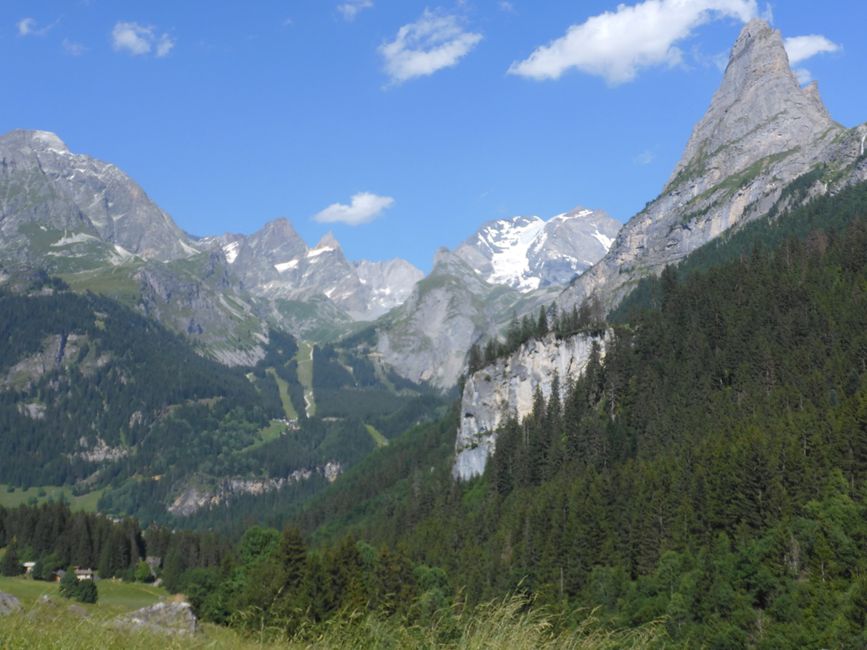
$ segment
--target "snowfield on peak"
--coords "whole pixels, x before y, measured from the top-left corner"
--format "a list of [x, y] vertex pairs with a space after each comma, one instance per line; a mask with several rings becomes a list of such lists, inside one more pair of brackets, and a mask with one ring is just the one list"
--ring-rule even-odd
[[621, 224], [602, 211], [577, 208], [569, 212], [559, 214], [546, 221], [537, 216], [520, 216], [488, 222], [455, 251], [477, 274], [491, 284], [505, 285], [524, 293], [552, 285], [564, 286], [605, 255], [613, 243]]

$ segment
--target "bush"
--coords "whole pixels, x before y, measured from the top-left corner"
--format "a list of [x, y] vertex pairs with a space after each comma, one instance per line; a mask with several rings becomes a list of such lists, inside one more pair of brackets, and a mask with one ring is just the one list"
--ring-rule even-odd
[[98, 599], [98, 591], [97, 586], [94, 581], [90, 580], [80, 581], [78, 588], [77, 599], [83, 603], [95, 604]]
[[71, 566], [63, 576], [60, 582], [60, 593], [63, 597], [77, 600], [84, 603], [96, 603], [98, 599], [98, 590], [96, 584], [91, 580], [85, 580], [79, 581], [76, 576], [74, 570]]

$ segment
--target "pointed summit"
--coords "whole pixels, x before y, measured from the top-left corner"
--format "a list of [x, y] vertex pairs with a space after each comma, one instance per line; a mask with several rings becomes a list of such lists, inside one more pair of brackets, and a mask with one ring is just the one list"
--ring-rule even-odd
[[767, 157], [792, 152], [812, 143], [834, 125], [815, 88], [802, 89], [791, 70], [781, 35], [763, 20], [754, 19], [745, 26], [733, 47], [723, 80], [702, 120], [695, 126], [683, 156], [669, 181], [669, 189], [699, 175], [704, 175], [711, 182], [738, 172]]
[[335, 237], [332, 231], [329, 231], [323, 236], [312, 250], [341, 250], [341, 246]]
[[267, 223], [258, 231], [251, 236], [248, 241], [249, 246], [254, 255], [258, 256], [287, 258], [302, 254], [306, 251], [306, 245], [292, 225], [286, 218], [278, 218]]

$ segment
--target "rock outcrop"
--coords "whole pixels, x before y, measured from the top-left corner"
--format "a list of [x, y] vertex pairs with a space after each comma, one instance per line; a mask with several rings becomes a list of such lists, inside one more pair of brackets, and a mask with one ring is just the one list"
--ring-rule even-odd
[[218, 481], [215, 486], [191, 485], [183, 488], [167, 509], [172, 514], [183, 517], [189, 516], [202, 509], [214, 507], [224, 504], [241, 495], [259, 495], [278, 490], [289, 485], [309, 480], [315, 476], [321, 476], [332, 484], [343, 471], [342, 463], [330, 461], [323, 465], [312, 468], [304, 468], [296, 470], [287, 476], [278, 478], [229, 478]]
[[0, 616], [12, 614], [21, 611], [22, 607], [18, 598], [6, 593], [0, 592]]
[[540, 390], [545, 399], [550, 397], [555, 375], [560, 381], [560, 390], [564, 391], [569, 380], [579, 377], [594, 354], [604, 355], [606, 338], [581, 334], [560, 340], [552, 333], [544, 338], [529, 341], [511, 355], [475, 372], [467, 378], [461, 400], [461, 420], [455, 447], [456, 455], [452, 472], [455, 479], [468, 480], [483, 473], [488, 459], [495, 449], [498, 428], [509, 417], [523, 418], [531, 412], [536, 391]]
[[143, 608], [119, 617], [112, 622], [115, 627], [128, 629], [136, 631], [141, 630], [160, 633], [180, 635], [193, 635], [197, 630], [197, 619], [190, 604], [186, 602], [161, 602], [152, 606]]

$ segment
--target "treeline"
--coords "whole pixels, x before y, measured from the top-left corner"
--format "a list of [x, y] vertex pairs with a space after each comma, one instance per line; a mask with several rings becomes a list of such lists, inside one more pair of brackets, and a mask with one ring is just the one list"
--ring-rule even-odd
[[[698, 249], [669, 271], [682, 280], [697, 272], [705, 271], [750, 255], [756, 247], [771, 251], [778, 249], [785, 241], [793, 238], [804, 241], [814, 232], [839, 233], [854, 220], [867, 214], [867, 183], [853, 185], [832, 196], [820, 196], [804, 202], [815, 183], [821, 181], [827, 170], [823, 167], [819, 167], [799, 178], [784, 189], [779, 200], [765, 217], [723, 234]], [[642, 310], [661, 307], [662, 283], [660, 277], [652, 276], [642, 279], [609, 316], [609, 321], [616, 323], [628, 322]]]
[[556, 303], [541, 306], [537, 315], [527, 314], [519, 319], [515, 314], [507, 327], [504, 338], [492, 337], [483, 344], [477, 343], [472, 345], [468, 353], [467, 368], [470, 374], [501, 359], [509, 356], [530, 340], [542, 338], [553, 332], [560, 340], [582, 332], [593, 334], [599, 334], [604, 331], [606, 325], [604, 308], [596, 296], [592, 296], [567, 311], [563, 312], [559, 311]]
[[168, 529], [155, 526], [142, 530], [136, 519], [113, 520], [101, 515], [71, 511], [67, 503], [59, 501], [36, 506], [21, 506], [9, 509], [0, 507], [0, 548], [6, 547], [2, 565], [4, 575], [17, 575], [23, 571], [21, 564], [26, 561], [36, 562], [32, 575], [37, 579], [52, 580], [55, 571], [74, 565], [96, 570], [101, 578], [117, 577], [127, 580], [148, 580], [154, 577], [145, 560], [151, 557], [156, 571], [170, 581], [189, 566], [219, 566], [231, 548], [223, 537], [212, 534], [173, 533]]

